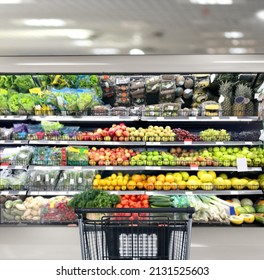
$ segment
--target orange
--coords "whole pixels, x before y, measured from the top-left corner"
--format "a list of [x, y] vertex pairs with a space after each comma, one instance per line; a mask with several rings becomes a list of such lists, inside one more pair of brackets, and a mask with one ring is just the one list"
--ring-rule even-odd
[[171, 184], [168, 182], [164, 182], [163, 186], [163, 190], [165, 190], [166, 191], [171, 189]]
[[141, 182], [142, 180], [142, 179], [141, 175], [137, 174], [135, 174], [132, 176], [132, 180], [136, 182]]
[[171, 189], [173, 190], [177, 190], [178, 186], [176, 183], [171, 183]]
[[127, 189], [130, 190], [134, 190], [136, 187], [136, 182], [135, 182], [131, 180], [127, 183]]
[[143, 182], [137, 182], [136, 187], [137, 185], [137, 189], [143, 189], [144, 187], [144, 186]]
[[163, 175], [158, 175], [157, 177], [157, 181], [159, 181], [163, 183], [165, 180], [165, 176]]
[[145, 181], [147, 177], [146, 176], [145, 174], [141, 174], [142, 181]]
[[148, 190], [154, 190], [154, 188], [155, 188], [153, 183], [146, 183], [144, 186], [145, 189]]
[[170, 175], [167, 174], [165, 178], [165, 181], [171, 183], [175, 182], [174, 181], [174, 176], [169, 174]]
[[156, 178], [153, 176], [149, 177], [147, 180], [147, 182], [150, 183], [154, 184], [156, 182]]
[[120, 186], [115, 186], [114, 189], [118, 191], [119, 189], [120, 191]]
[[182, 190], [186, 189], [186, 182], [184, 181], [180, 181], [179, 183], [178, 181], [178, 186], [180, 190]]
[[156, 181], [154, 185], [156, 190], [162, 190], [163, 186], [163, 182], [159, 181]]

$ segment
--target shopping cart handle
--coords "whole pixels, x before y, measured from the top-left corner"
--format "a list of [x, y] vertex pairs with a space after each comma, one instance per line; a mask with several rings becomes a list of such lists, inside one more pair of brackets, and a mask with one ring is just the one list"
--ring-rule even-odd
[[75, 211], [76, 214], [96, 213], [182, 213], [191, 214], [191, 215], [195, 212], [195, 208], [194, 207], [180, 208], [169, 207], [165, 207], [163, 208], [76, 208]]

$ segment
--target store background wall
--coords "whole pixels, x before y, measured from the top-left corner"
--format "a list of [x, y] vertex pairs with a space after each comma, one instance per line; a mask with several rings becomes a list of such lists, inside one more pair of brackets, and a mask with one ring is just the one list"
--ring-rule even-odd
[[[146, 54], [185, 54], [258, 53], [263, 53], [264, 48], [263, 25], [263, 15], [264, 5], [263, 0], [167, 0], [163, 1], [157, 0], [111, 0], [13, 0], [0, 0], [0, 36], [1, 40], [0, 55], [65, 54], [94, 54], [98, 55], [105, 54], [128, 54], [131, 49], [139, 49]], [[200, 5], [196, 3], [212, 3], [209, 5]]]

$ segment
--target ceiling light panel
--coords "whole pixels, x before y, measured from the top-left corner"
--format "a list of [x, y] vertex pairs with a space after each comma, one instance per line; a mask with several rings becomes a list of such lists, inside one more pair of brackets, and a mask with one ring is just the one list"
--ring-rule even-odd
[[232, 32], [225, 32], [224, 34], [225, 38], [230, 39], [239, 39], [244, 37], [244, 33], [235, 31], [230, 31]]
[[202, 5], [231, 5], [233, 4], [233, 0], [191, 0], [189, 1], [193, 4]]
[[60, 19], [26, 19], [22, 21], [24, 25], [28, 26], [43, 27], [61, 27], [66, 25], [66, 22], [64, 20]]

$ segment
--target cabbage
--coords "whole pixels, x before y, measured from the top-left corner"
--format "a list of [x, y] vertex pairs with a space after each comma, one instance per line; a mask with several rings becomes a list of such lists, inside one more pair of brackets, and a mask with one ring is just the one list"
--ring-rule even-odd
[[252, 200], [251, 200], [247, 198], [243, 198], [240, 202], [243, 207], [246, 206], [252, 206], [253, 204]]

